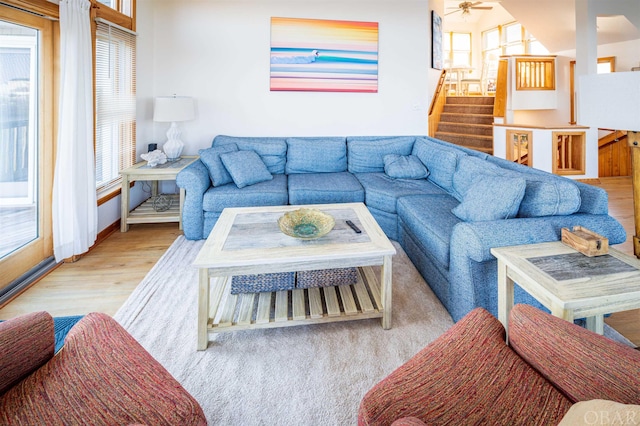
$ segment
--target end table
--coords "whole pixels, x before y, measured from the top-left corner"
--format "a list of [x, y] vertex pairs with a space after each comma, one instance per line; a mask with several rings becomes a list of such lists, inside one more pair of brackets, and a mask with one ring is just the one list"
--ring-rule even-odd
[[[122, 180], [121, 203], [121, 232], [128, 232], [129, 224], [142, 223], [153, 223], [178, 222], [180, 230], [182, 227], [181, 216], [184, 202], [185, 190], [181, 188], [179, 194], [170, 195], [171, 205], [166, 211], [155, 211], [153, 203], [158, 194], [158, 181], [165, 180], [175, 180], [180, 171], [198, 159], [198, 156], [183, 156], [178, 160], [153, 167], [148, 166], [146, 161], [138, 163], [127, 169], [121, 171]], [[151, 197], [133, 210], [129, 211], [129, 199], [130, 183], [139, 180], [151, 181]]]
[[514, 282], [550, 310], [553, 315], [573, 322], [574, 318], [586, 318], [586, 328], [603, 335], [604, 329], [603, 315], [610, 313], [640, 308], [640, 260], [609, 247], [608, 256], [588, 257], [560, 242], [548, 242], [538, 244], [492, 248], [491, 253], [498, 259], [498, 318], [507, 329], [509, 313], [514, 303]]

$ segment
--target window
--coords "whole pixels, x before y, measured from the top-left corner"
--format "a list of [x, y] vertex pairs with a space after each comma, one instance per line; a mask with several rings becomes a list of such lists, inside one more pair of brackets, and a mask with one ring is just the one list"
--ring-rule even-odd
[[470, 67], [472, 62], [471, 59], [471, 33], [463, 33], [449, 32], [443, 34], [443, 48], [446, 67]]
[[525, 50], [523, 40], [523, 29], [520, 23], [513, 23], [504, 26], [502, 31], [503, 39], [503, 50], [504, 54], [509, 55], [514, 55], [525, 54]]
[[105, 5], [129, 17], [133, 16], [132, 15], [132, 0], [96, 0], [100, 3]]
[[482, 33], [482, 43], [483, 57], [485, 62], [489, 56], [497, 58], [501, 55], [520, 55], [524, 54], [531, 55], [548, 55], [549, 51], [530, 33], [519, 23], [511, 23], [503, 26], [499, 26], [488, 30]]
[[520, 24], [516, 22], [496, 27], [482, 32], [482, 50], [483, 66], [485, 70], [488, 84], [488, 91], [491, 92], [495, 90], [495, 80], [497, 76], [498, 63], [501, 55], [549, 55], [548, 50], [530, 33]]
[[95, 62], [96, 130], [95, 146], [96, 154], [96, 189], [101, 193], [110, 189], [120, 182], [119, 171], [134, 164], [135, 160], [135, 134], [136, 130], [135, 111], [136, 80], [135, 69], [135, 34], [114, 26], [102, 20], [98, 20], [96, 27]]

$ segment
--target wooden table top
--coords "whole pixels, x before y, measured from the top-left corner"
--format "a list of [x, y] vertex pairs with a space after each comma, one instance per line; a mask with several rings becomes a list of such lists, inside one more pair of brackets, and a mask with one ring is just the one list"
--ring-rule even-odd
[[533, 282], [564, 307], [578, 306], [588, 301], [605, 298], [609, 300], [613, 298], [623, 300], [630, 298], [640, 297], [640, 260], [611, 248], [606, 256], [587, 257], [561, 242], [550, 242], [537, 244], [495, 248], [491, 249], [492, 254], [506, 265], [512, 278], [519, 284], [529, 285], [524, 281]]
[[197, 160], [200, 156], [181, 156], [181, 158], [175, 161], [168, 161], [163, 164], [159, 164], [153, 167], [148, 166], [146, 161], [141, 161], [126, 169], [121, 170], [119, 174], [126, 175], [142, 175], [165, 174], [170, 174], [175, 175], [179, 171]]
[[[212, 231], [193, 264], [197, 267], [214, 269], [222, 275], [231, 275], [239, 270], [244, 274], [278, 272], [373, 265], [381, 265], [383, 256], [392, 256], [397, 252], [364, 204], [360, 203], [337, 204], [228, 208], [223, 211]], [[337, 225], [324, 237], [311, 240], [302, 240], [285, 235], [279, 230], [277, 219], [285, 213], [302, 207], [318, 209], [333, 216]], [[363, 231], [359, 235], [346, 224], [346, 220], [350, 220]]]

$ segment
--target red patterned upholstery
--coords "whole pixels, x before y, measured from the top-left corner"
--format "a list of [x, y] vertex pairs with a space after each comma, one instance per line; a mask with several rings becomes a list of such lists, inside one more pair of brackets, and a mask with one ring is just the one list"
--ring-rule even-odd
[[55, 343], [53, 318], [47, 312], [34, 312], [8, 321], [0, 322], [0, 395], [35, 370], [42, 366], [53, 356]]
[[393, 422], [392, 426], [427, 426], [426, 424], [419, 419], [415, 417], [405, 417], [400, 419]]
[[440, 337], [371, 389], [365, 396], [361, 403], [358, 420], [359, 425], [388, 425], [405, 417], [414, 417], [429, 425], [442, 424], [481, 424], [506, 425], [557, 424], [570, 407], [572, 403], [505, 344], [504, 328], [493, 316], [479, 307], [471, 312]]
[[509, 326], [509, 345], [526, 361], [564, 393], [573, 402], [597, 399], [604, 399], [626, 404], [640, 405], [640, 352], [568, 322], [542, 313], [535, 308], [527, 305], [519, 305], [512, 311]]
[[114, 320], [107, 315], [94, 313], [86, 316], [72, 328], [66, 339], [64, 348], [51, 360], [5, 393], [0, 399], [0, 424], [24, 424], [71, 425], [75, 424], [108, 425], [123, 425], [136, 423], [154, 425], [206, 425], [206, 419], [197, 401], [130, 335]]

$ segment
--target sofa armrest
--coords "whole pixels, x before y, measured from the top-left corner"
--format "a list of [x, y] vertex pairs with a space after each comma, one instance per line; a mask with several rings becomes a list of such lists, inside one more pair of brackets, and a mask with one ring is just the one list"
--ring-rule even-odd
[[576, 225], [580, 225], [608, 238], [610, 244], [618, 244], [626, 241], [626, 232], [620, 223], [612, 217], [607, 215], [578, 214], [563, 216], [552, 216], [533, 218], [518, 218], [495, 221], [469, 222], [461, 222], [454, 227], [451, 243], [451, 256], [464, 254], [477, 262], [496, 260], [490, 252], [490, 248], [507, 246], [557, 241], [561, 240], [561, 231], [563, 227], [571, 228]]
[[181, 188], [185, 190], [185, 197], [182, 215], [183, 230], [186, 238], [192, 240], [198, 240], [203, 238], [204, 217], [203, 206], [203, 198], [204, 194], [211, 185], [211, 181], [208, 170], [202, 161], [197, 160], [179, 172], [176, 179], [176, 184]]
[[389, 425], [402, 418], [414, 417], [427, 424], [478, 424], [497, 425], [528, 424], [556, 424], [570, 408], [570, 402], [505, 344], [505, 331], [500, 322], [483, 308], [476, 308], [366, 393], [359, 407], [358, 426]]
[[90, 313], [82, 318], [68, 333], [64, 347], [55, 357], [0, 398], [0, 424], [41, 424], [43, 419], [47, 419], [47, 424], [81, 424], [94, 423], [120, 425], [138, 424], [157, 425], [206, 425], [206, 418], [199, 404], [161, 364], [156, 360], [114, 319], [103, 313]]
[[0, 396], [22, 379], [40, 367], [53, 357], [55, 344], [54, 329], [54, 323], [52, 317], [47, 312], [33, 312], [0, 323]]
[[638, 374], [640, 367], [640, 352], [623, 344], [614, 341], [527, 305], [516, 305], [511, 312], [509, 320], [509, 344], [521, 357], [561, 391], [573, 402], [597, 399], [605, 399], [627, 404], [640, 404], [640, 378]]

